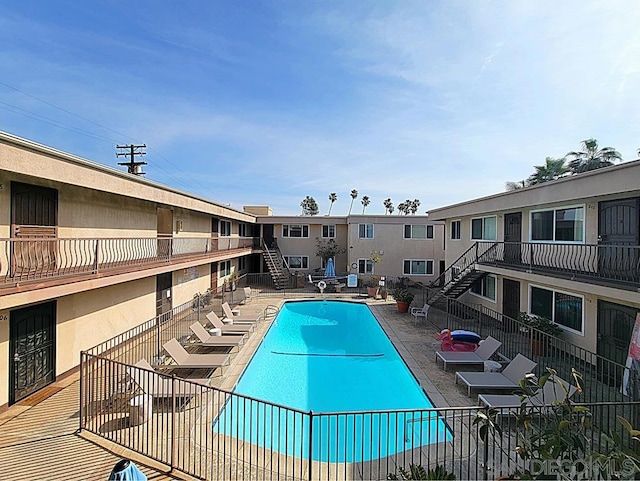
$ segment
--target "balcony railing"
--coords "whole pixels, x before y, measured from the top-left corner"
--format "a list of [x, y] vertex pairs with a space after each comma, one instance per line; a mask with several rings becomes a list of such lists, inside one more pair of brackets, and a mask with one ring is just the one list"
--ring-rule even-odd
[[[539, 243], [481, 242], [478, 251], [484, 253], [476, 258], [479, 264], [496, 266], [541, 273], [582, 281], [617, 285], [623, 288], [628, 287], [634, 289], [640, 287], [640, 246], [554, 243]], [[496, 248], [489, 249], [489, 245]]]
[[103, 274], [178, 262], [189, 259], [214, 257], [218, 254], [238, 249], [252, 248], [259, 244], [252, 237], [182, 238], [38, 238], [13, 238], [0, 240], [0, 284], [13, 285], [29, 281], [71, 276]]

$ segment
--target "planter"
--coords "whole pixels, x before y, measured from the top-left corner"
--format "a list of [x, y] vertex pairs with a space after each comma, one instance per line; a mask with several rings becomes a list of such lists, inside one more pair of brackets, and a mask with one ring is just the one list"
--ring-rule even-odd
[[400, 313], [407, 313], [409, 310], [410, 303], [408, 302], [396, 301], [397, 307], [397, 311]]
[[369, 297], [371, 297], [376, 298], [378, 290], [378, 287], [367, 287], [367, 293]]

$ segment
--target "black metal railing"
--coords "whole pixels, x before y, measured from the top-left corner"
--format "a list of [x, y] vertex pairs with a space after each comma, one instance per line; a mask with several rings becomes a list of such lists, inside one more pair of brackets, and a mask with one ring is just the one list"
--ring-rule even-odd
[[519, 242], [521, 243], [503, 242], [491, 243], [481, 242], [478, 249], [486, 253], [478, 258], [477, 263], [542, 273], [590, 282], [598, 281], [611, 282], [622, 287], [626, 285], [633, 289], [640, 287], [640, 246], [624, 245], [549, 243]]
[[[459, 479], [487, 479], [528, 469], [546, 469], [523, 459], [515, 452], [527, 434], [540, 432], [553, 422], [557, 406], [530, 407], [527, 427], [516, 417], [517, 405], [492, 410], [479, 406], [404, 410], [320, 413], [295, 409], [173, 376], [132, 366], [110, 359], [83, 352], [81, 358], [80, 428], [197, 478], [238, 480], [245, 479], [337, 480], [382, 479], [412, 465], [420, 465], [428, 469], [440, 465]], [[597, 453], [606, 454], [612, 447], [606, 436], [614, 433], [621, 440], [616, 447], [632, 454], [634, 446], [617, 418], [624, 417], [633, 425], [638, 421], [638, 403], [592, 403], [579, 405], [582, 416], [589, 416], [580, 438], [585, 442], [573, 453], [573, 459], [585, 461]], [[482, 417], [489, 419], [500, 428], [482, 432]]]
[[221, 237], [175, 238], [154, 237], [148, 238], [15, 238], [0, 240], [0, 284], [14, 284], [34, 280], [83, 275], [96, 275], [136, 268], [152, 267], [158, 265], [180, 261], [186, 258], [212, 258], [221, 253], [237, 249], [253, 248], [255, 243], [253, 238], [236, 237]]

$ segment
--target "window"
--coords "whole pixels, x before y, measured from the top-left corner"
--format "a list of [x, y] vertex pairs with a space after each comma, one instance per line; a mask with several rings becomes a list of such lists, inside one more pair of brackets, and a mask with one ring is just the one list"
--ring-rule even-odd
[[433, 260], [403, 260], [403, 275], [433, 275], [433, 268], [434, 264]]
[[460, 240], [461, 238], [461, 222], [460, 220], [456, 220], [451, 222], [451, 239], [454, 240]]
[[220, 223], [220, 231], [219, 235], [222, 236], [230, 236], [231, 234], [231, 222], [229, 221], [225, 221], [221, 220]]
[[227, 276], [231, 274], [231, 260], [226, 260], [228, 261], [224, 261], [220, 262], [219, 267], [219, 276], [222, 277]]
[[580, 333], [583, 333], [583, 298], [565, 293], [533, 286], [530, 287], [530, 313], [539, 316], [549, 319], [561, 326]]
[[238, 260], [238, 270], [242, 271], [246, 270], [246, 257], [240, 257]]
[[323, 225], [322, 228], [322, 237], [325, 238], [335, 238], [336, 225]]
[[584, 207], [572, 207], [559, 209], [531, 212], [531, 241], [537, 241], [566, 242], [584, 242]]
[[295, 256], [283, 256], [284, 261], [288, 264], [289, 268], [294, 269], [308, 269], [308, 256], [293, 255]]
[[243, 223], [241, 223], [238, 225], [239, 235], [241, 237], [247, 237], [247, 224]]
[[373, 268], [374, 264], [372, 260], [370, 259], [359, 259], [358, 262], [358, 273], [361, 274], [373, 274]]
[[476, 280], [470, 289], [470, 292], [477, 295], [488, 299], [495, 302], [496, 300], [496, 275], [488, 275], [481, 279]]
[[309, 237], [309, 229], [308, 225], [283, 225], [283, 229], [282, 233], [283, 237], [296, 238], [305, 238]]
[[433, 239], [433, 225], [404, 225], [404, 239]]
[[370, 239], [374, 238], [374, 224], [359, 224], [359, 238], [362, 239]]
[[496, 222], [496, 218], [497, 217], [493, 216], [471, 219], [471, 240], [497, 240]]

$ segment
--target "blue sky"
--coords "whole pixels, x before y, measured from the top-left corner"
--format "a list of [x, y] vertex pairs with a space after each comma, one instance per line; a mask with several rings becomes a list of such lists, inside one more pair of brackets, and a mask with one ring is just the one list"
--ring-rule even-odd
[[300, 214], [300, 202], [307, 194], [316, 198], [322, 215], [328, 212], [330, 191], [339, 195], [331, 214], [347, 215], [352, 188], [360, 192], [352, 212], [361, 213], [360, 197], [367, 195], [372, 201], [366, 213], [383, 214], [383, 200], [390, 196], [395, 205], [407, 199], [421, 199], [421, 211], [503, 191], [505, 182], [525, 179], [547, 156], [561, 157], [591, 136], [621, 152], [625, 160], [636, 160], [640, 139], [640, 3], [635, 0], [491, 1], [247, 1], [55, 1], [5, 0], [0, 6], [0, 129], [116, 168], [115, 144], [147, 143], [147, 178], [241, 209], [242, 205], [270, 205], [276, 215]]

